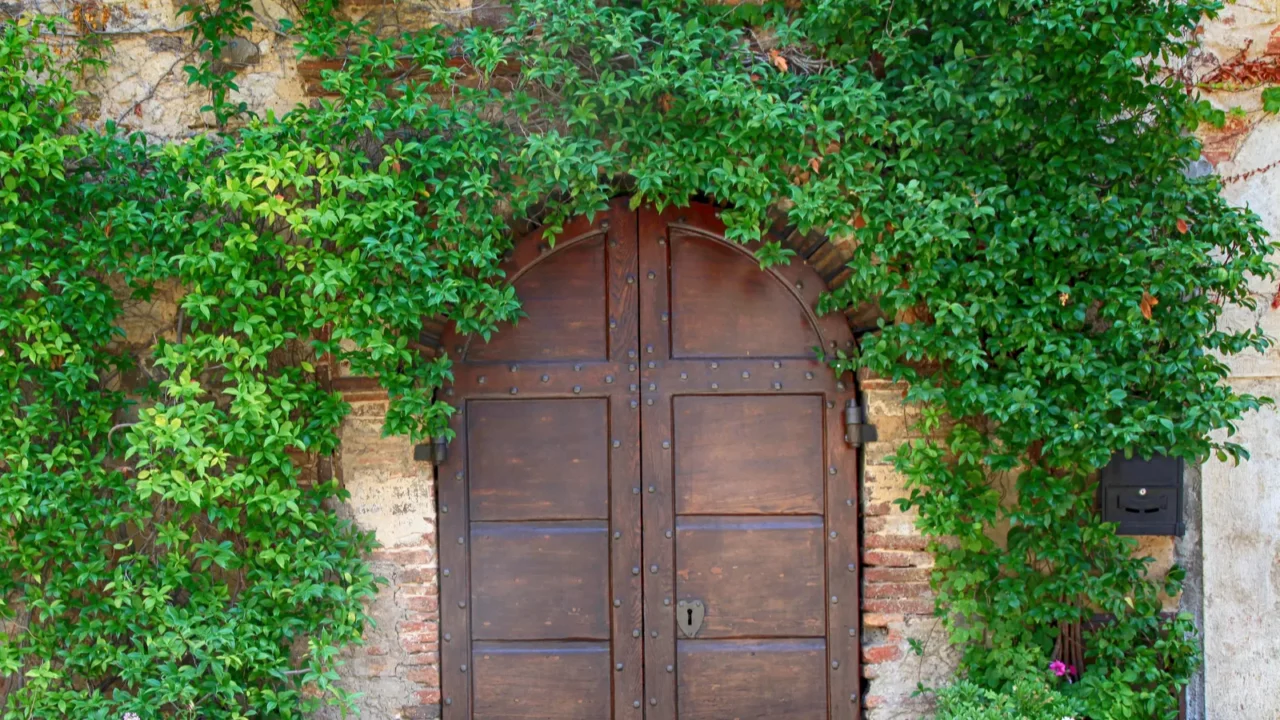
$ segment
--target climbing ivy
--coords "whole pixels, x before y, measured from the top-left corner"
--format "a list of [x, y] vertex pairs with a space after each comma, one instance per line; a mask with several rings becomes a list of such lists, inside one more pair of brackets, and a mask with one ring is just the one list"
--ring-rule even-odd
[[[450, 406], [433, 398], [451, 363], [416, 342], [423, 317], [441, 317], [486, 338], [520, 310], [498, 267], [518, 221], [557, 231], [569, 216], [598, 211], [617, 193], [660, 206], [703, 196], [721, 205], [731, 240], [756, 240], [774, 211], [802, 231], [820, 230], [852, 248], [851, 276], [822, 299], [827, 313], [877, 302], [885, 315], [854, 355], [827, 358], [838, 369], [861, 367], [906, 384], [922, 433], [895, 456], [937, 558], [938, 611], [962, 653], [968, 684], [944, 697], [944, 708], [977, 703], [1055, 714], [1064, 706], [1092, 718], [1169, 718], [1198, 657], [1189, 619], [1161, 615], [1160, 592], [1177, 593], [1181, 571], [1156, 579], [1094, 511], [1092, 475], [1115, 451], [1240, 458], [1244, 450], [1215, 434], [1263, 401], [1226, 387], [1223, 357], [1268, 345], [1259, 330], [1218, 328], [1227, 305], [1249, 305], [1248, 279], [1272, 273], [1258, 219], [1219, 198], [1217, 180], [1184, 175], [1199, 149], [1190, 131], [1208, 110], [1162, 69], [1189, 50], [1190, 31], [1214, 3], [1137, 0], [821, 0], [726, 7], [702, 2], [534, 0], [516, 3], [507, 27], [384, 32], [340, 16], [331, 0], [303, 4], [283, 28], [307, 55], [344, 60], [322, 78], [327, 97], [278, 118], [241, 105], [233, 75], [214, 66], [228, 33], [251, 25], [247, 3], [222, 0], [185, 9], [211, 59], [188, 72], [210, 91], [209, 113], [239, 129], [170, 145], [73, 124], [75, 64], [58, 63], [45, 42], [57, 26], [43, 21], [0, 25], [0, 282], [0, 384], [5, 411], [0, 429], [0, 548], [6, 717], [296, 717], [326, 702], [351, 706], [335, 674], [340, 649], [359, 640], [377, 582], [362, 559], [374, 543], [333, 508], [344, 492], [321, 472], [347, 408], [325, 381], [339, 367], [378, 378], [392, 398], [386, 430], [416, 439], [446, 432]], [[1107, 615], [1085, 631], [1087, 665], [1075, 676], [1049, 672], [1062, 627]], [[125, 331], [124, 308], [176, 294], [176, 319], [144, 339]], [[759, 251], [763, 266], [794, 259], [776, 242]]]

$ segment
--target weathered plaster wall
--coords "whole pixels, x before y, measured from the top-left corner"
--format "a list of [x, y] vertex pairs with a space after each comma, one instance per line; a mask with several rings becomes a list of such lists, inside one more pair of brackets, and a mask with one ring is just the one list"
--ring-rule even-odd
[[[1250, 447], [1253, 459], [1239, 467], [1213, 462], [1205, 466], [1203, 493], [1204, 532], [1205, 714], [1206, 718], [1227, 717], [1271, 719], [1280, 715], [1280, 614], [1280, 482], [1280, 447], [1272, 430], [1280, 421], [1275, 408], [1266, 408], [1242, 425], [1238, 440]], [[1280, 379], [1239, 379], [1235, 384], [1243, 390], [1280, 398]]]
[[[1238, 467], [1213, 461], [1202, 467], [1201, 506], [1202, 539], [1200, 553], [1204, 581], [1200, 593], [1187, 593], [1187, 602], [1203, 602], [1196, 610], [1203, 617], [1205, 652], [1203, 694], [1192, 693], [1189, 704], [1192, 718], [1254, 718], [1269, 720], [1280, 716], [1280, 614], [1280, 443], [1274, 429], [1280, 425], [1275, 408], [1267, 408], [1244, 419], [1234, 440], [1248, 447], [1253, 459]], [[1222, 110], [1238, 109], [1223, 130], [1205, 129], [1206, 158], [1227, 181], [1225, 195], [1234, 203], [1252, 208], [1275, 237], [1280, 233], [1280, 120], [1261, 111], [1260, 90], [1264, 83], [1280, 84], [1280, 2], [1268, 1], [1229, 4], [1217, 21], [1206, 24], [1198, 74], [1219, 83], [1205, 95]], [[1232, 359], [1232, 384], [1243, 391], [1280, 399], [1280, 351], [1275, 350]], [[1257, 309], [1233, 308], [1223, 324], [1234, 329], [1260, 323], [1272, 337], [1280, 337], [1280, 313], [1275, 308], [1277, 284], [1259, 279], [1252, 286]]]

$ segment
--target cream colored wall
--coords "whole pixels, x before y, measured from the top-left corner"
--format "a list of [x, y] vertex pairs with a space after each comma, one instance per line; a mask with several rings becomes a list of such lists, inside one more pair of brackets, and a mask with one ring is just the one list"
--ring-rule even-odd
[[[1192, 707], [1196, 717], [1274, 720], [1280, 712], [1280, 596], [1280, 433], [1275, 432], [1280, 420], [1274, 407], [1246, 417], [1234, 439], [1248, 447], [1253, 459], [1239, 467], [1211, 461], [1202, 468], [1201, 505], [1205, 659], [1203, 707]], [[1205, 129], [1206, 157], [1229, 182], [1224, 193], [1234, 203], [1251, 208], [1274, 235], [1280, 235], [1280, 155], [1280, 118], [1261, 112], [1261, 88], [1229, 83], [1205, 92], [1205, 96], [1223, 110], [1239, 109], [1224, 130]], [[1280, 80], [1280, 1], [1264, 0], [1229, 4], [1218, 20], [1204, 26], [1204, 53], [1197, 63], [1198, 74], [1211, 80], [1231, 75], [1217, 68], [1240, 71], [1236, 77], [1263, 76]], [[1251, 354], [1231, 360], [1232, 384], [1243, 391], [1280, 399], [1280, 351], [1274, 348], [1265, 354]], [[1257, 309], [1232, 308], [1223, 324], [1234, 329], [1260, 323], [1273, 337], [1280, 336], [1280, 313], [1272, 308], [1278, 290], [1276, 282], [1259, 279], [1251, 286]]]

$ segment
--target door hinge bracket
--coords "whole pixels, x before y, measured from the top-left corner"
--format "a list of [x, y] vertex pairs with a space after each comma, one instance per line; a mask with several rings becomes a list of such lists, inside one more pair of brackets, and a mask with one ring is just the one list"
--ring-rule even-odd
[[430, 443], [420, 444], [414, 445], [414, 460], [418, 462], [430, 462], [434, 467], [438, 467], [447, 461], [448, 455], [448, 442], [442, 437], [432, 439]]
[[845, 441], [851, 447], [856, 448], [860, 447], [866, 443], [878, 440], [878, 431], [874, 425], [866, 422], [867, 414], [864, 408], [856, 403], [852, 398], [846, 402], [844, 410]]

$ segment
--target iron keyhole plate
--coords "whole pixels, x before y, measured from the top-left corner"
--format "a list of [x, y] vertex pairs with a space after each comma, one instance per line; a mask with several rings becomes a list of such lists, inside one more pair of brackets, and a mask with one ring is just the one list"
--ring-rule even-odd
[[677, 603], [676, 614], [677, 624], [685, 637], [691, 638], [695, 637], [701, 626], [705, 617], [705, 606], [701, 600], [682, 600]]

